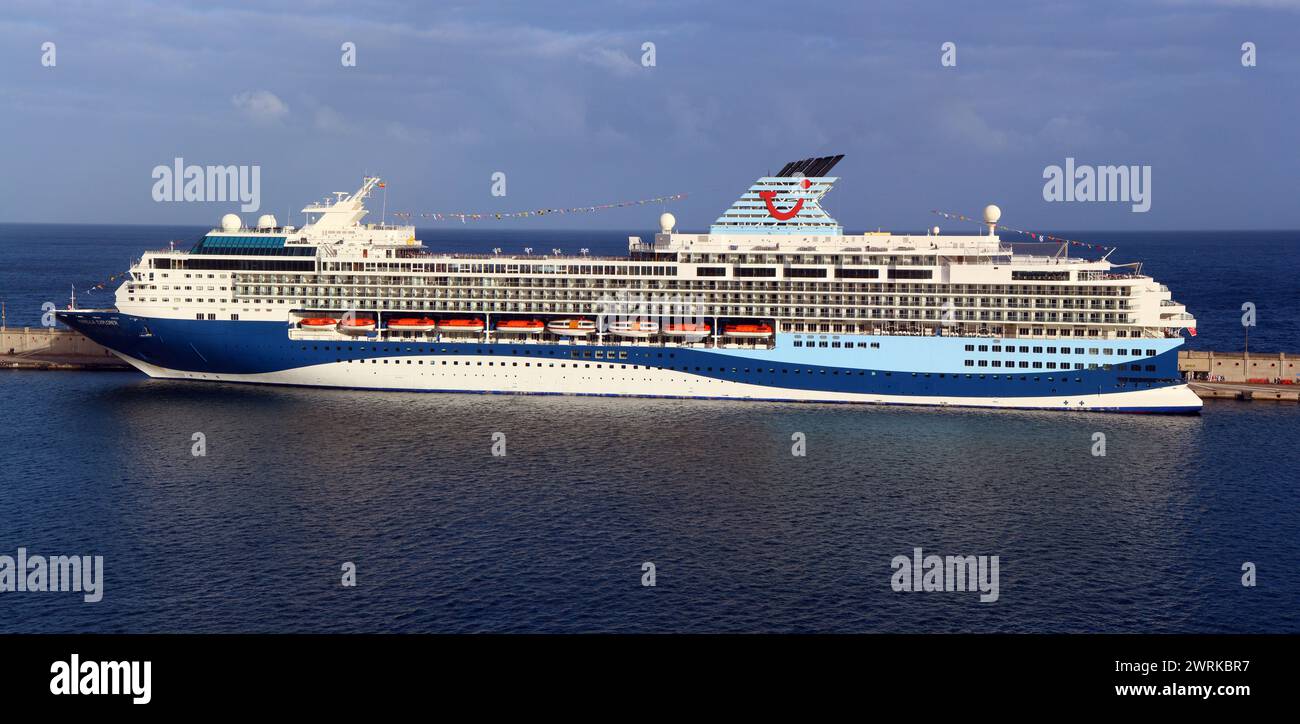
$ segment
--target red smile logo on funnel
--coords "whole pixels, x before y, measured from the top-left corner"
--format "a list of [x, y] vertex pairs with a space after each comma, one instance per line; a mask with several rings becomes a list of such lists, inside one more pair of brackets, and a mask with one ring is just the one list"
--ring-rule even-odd
[[[777, 192], [775, 191], [760, 191], [759, 195], [764, 201], [769, 214], [774, 218], [778, 220], [788, 220], [797, 215], [802, 208], [804, 202], [804, 198], [797, 199], [795, 204], [788, 210], [784, 211], [778, 209], [774, 202]], [[805, 189], [810, 187], [811, 183], [807, 178], [801, 180], [801, 187]]]

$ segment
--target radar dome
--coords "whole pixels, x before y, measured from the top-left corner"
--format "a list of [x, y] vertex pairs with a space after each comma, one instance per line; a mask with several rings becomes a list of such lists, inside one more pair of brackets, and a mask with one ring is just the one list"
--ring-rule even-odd
[[221, 226], [224, 231], [237, 231], [242, 227], [242, 222], [239, 216], [233, 213], [230, 213], [223, 216], [221, 220]]
[[999, 220], [1002, 212], [998, 206], [989, 204], [991, 205], [986, 206], [983, 213], [985, 223], [992, 224], [996, 224]]
[[272, 214], [263, 214], [258, 218], [257, 225], [258, 229], [270, 229], [278, 226], [276, 219]]
[[670, 233], [675, 226], [676, 222], [675, 216], [670, 213], [666, 212], [661, 215], [659, 220], [662, 233]]
[[934, 226], [931, 231], [932, 235], [936, 236], [940, 234], [940, 227], [938, 226]]

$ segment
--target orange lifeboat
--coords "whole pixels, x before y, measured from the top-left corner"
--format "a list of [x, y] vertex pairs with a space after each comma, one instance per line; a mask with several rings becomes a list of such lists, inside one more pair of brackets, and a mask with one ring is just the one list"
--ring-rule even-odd
[[705, 338], [710, 334], [711, 330], [710, 325], [702, 323], [671, 323], [665, 325], [663, 329], [664, 334], [696, 340]]
[[525, 334], [533, 334], [540, 333], [544, 330], [545, 326], [540, 320], [504, 320], [497, 323], [495, 326], [496, 331], [500, 333]]
[[739, 338], [767, 338], [772, 336], [773, 332], [771, 325], [765, 324], [737, 324], [737, 325], [724, 325], [724, 335]]
[[591, 334], [596, 331], [596, 326], [595, 322], [585, 319], [560, 319], [551, 321], [547, 325], [547, 329], [554, 334], [569, 337], [584, 337]]
[[437, 325], [436, 320], [428, 318], [401, 318], [388, 321], [388, 330], [395, 331], [422, 332], [427, 332], [435, 330]]
[[363, 335], [373, 331], [376, 326], [375, 320], [371, 318], [356, 318], [354, 319], [346, 319], [338, 322], [338, 330], [346, 334], [355, 335]]
[[660, 326], [657, 322], [645, 320], [624, 320], [611, 323], [608, 328], [610, 332], [616, 335], [635, 338], [647, 338], [659, 331]]
[[479, 319], [450, 319], [437, 321], [437, 329], [441, 332], [479, 333], [485, 329], [485, 325], [483, 321]]
[[309, 329], [327, 329], [335, 327], [338, 323], [338, 320], [333, 318], [305, 318], [299, 321], [300, 328]]

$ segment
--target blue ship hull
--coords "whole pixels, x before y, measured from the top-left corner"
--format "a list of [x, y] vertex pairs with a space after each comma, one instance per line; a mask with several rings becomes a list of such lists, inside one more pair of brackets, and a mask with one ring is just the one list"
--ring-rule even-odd
[[[69, 311], [58, 313], [59, 320], [154, 376], [206, 380], [433, 391], [581, 394], [851, 402], [1158, 413], [1197, 413], [1201, 402], [1186, 387], [1176, 364], [1181, 339], [1106, 340], [1105, 344], [1132, 346], [1140, 353], [1104, 362], [1088, 354], [1065, 356], [1032, 352], [987, 352], [1000, 341], [986, 338], [835, 335], [837, 347], [822, 347], [823, 336], [778, 334], [772, 348], [719, 348], [680, 346], [393, 340], [364, 337], [341, 339], [291, 339], [287, 323], [259, 321], [185, 320], [140, 317], [113, 311]], [[1099, 345], [1099, 340], [1064, 339], [1059, 342], [1032, 340], [1033, 350], [1049, 345]], [[1086, 369], [1047, 369], [1046, 364], [1067, 364], [1096, 365]], [[634, 373], [634, 384], [617, 384]]]

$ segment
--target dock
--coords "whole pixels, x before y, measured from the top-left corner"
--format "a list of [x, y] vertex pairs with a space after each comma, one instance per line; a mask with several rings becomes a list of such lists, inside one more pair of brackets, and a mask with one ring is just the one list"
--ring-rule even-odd
[[52, 370], [127, 370], [134, 369], [107, 349], [72, 330], [45, 327], [25, 328], [0, 328], [0, 369]]
[[1188, 380], [1190, 388], [1203, 399], [1263, 400], [1295, 403], [1300, 401], [1300, 368], [1297, 364], [1300, 355], [1284, 353], [1219, 352], [1194, 350], [1179, 352], [1179, 369]]

